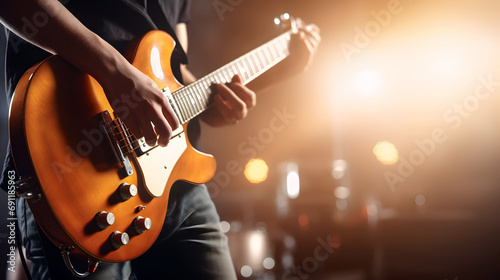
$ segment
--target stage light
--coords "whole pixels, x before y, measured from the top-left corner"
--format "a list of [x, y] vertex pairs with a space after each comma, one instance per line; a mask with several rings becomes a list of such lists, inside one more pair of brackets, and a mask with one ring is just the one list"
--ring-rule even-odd
[[231, 228], [233, 232], [238, 232], [242, 231], [243, 227], [242, 223], [239, 221], [234, 221], [230, 223], [230, 228]]
[[370, 96], [377, 93], [381, 90], [383, 81], [380, 71], [374, 69], [366, 68], [357, 73], [354, 77], [353, 84], [353, 88], [355, 92], [363, 96]]
[[247, 278], [251, 276], [252, 276], [253, 272], [252, 268], [250, 266], [246, 265], [245, 264], [242, 268], [241, 266], [240, 272], [243, 277]]
[[309, 217], [305, 214], [303, 214], [298, 217], [298, 222], [300, 226], [305, 227], [309, 225]]
[[275, 260], [273, 259], [274, 258], [268, 257], [264, 259], [263, 264], [264, 268], [271, 270], [272, 269], [275, 267]]
[[333, 166], [332, 175], [334, 179], [341, 179], [345, 174], [347, 167], [347, 163], [344, 159], [333, 160]]
[[247, 233], [246, 238], [246, 249], [248, 253], [248, 265], [254, 268], [257, 268], [261, 266], [263, 260], [267, 254], [267, 249], [268, 245], [267, 243], [266, 232], [262, 230], [252, 230]]
[[449, 78], [456, 78], [460, 77], [461, 71], [464, 67], [462, 59], [463, 55], [461, 55], [455, 51], [446, 50], [442, 50], [436, 54], [435, 63], [435, 67], [437, 74], [441, 74], [441, 76]]
[[350, 196], [351, 192], [350, 189], [344, 186], [340, 186], [336, 188], [335, 188], [334, 192], [335, 196], [339, 199], [346, 199]]
[[248, 181], [255, 184], [260, 183], [266, 180], [268, 173], [269, 169], [266, 163], [263, 159], [258, 158], [256, 159], [251, 159], [246, 165], [245, 169], [244, 174]]
[[223, 233], [225, 233], [229, 232], [231, 228], [230, 224], [226, 221], [221, 221], [220, 223], [220, 227]]
[[300, 181], [298, 171], [298, 165], [295, 163], [289, 163], [287, 166], [287, 174], [286, 181], [287, 193], [289, 198], [294, 199], [298, 197], [300, 193]]
[[338, 199], [336, 202], [336, 206], [338, 210], [342, 211], [347, 209], [347, 200], [342, 199]]
[[288, 269], [292, 268], [294, 265], [294, 260], [293, 256], [290, 251], [285, 251], [282, 256], [281, 262], [283, 267], [283, 268]]
[[289, 250], [293, 250], [294, 249], [296, 245], [296, 241], [292, 236], [288, 235], [284, 237], [284, 243], [285, 247]]
[[421, 195], [417, 195], [415, 199], [415, 201], [416, 205], [421, 206], [422, 206], [426, 203], [426, 199], [425, 196]]
[[399, 158], [398, 153], [398, 151], [395, 146], [391, 143], [387, 141], [381, 141], [383, 142], [378, 142], [373, 149], [373, 152], [378, 160], [383, 164], [386, 165], [393, 165], [398, 162]]

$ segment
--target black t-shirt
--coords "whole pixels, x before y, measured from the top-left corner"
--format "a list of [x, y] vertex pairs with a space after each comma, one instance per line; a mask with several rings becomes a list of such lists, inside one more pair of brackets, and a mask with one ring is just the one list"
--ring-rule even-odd
[[[140, 37], [150, 30], [160, 29], [169, 33], [176, 39], [173, 28], [177, 23], [187, 23], [190, 19], [189, 14], [190, 0], [76, 0], [62, 1], [69, 11], [73, 13], [85, 26], [108, 42], [118, 50], [123, 53], [130, 40]], [[6, 80], [7, 94], [11, 96], [18, 81], [27, 69], [51, 55], [47, 52], [21, 39], [13, 33], [9, 33], [6, 54]], [[37, 22], [27, 24], [25, 30], [31, 35], [35, 36], [38, 28], [43, 28], [43, 26], [36, 26]], [[181, 61], [185, 60], [181, 49], [176, 49]]]
[[[123, 53], [126, 47], [131, 40], [139, 37], [151, 30], [159, 29], [167, 32], [176, 39], [174, 28], [176, 24], [189, 22], [190, 18], [189, 14], [190, 0], [68, 0], [60, 0], [66, 7], [70, 11], [88, 28], [108, 42], [118, 50]], [[51, 55], [47, 52], [19, 38], [14, 33], [10, 32], [8, 38], [8, 44], [6, 50], [6, 91], [10, 101], [17, 83], [27, 69]], [[0, 181], [2, 189], [6, 189], [6, 175], [8, 170], [13, 170], [14, 166], [9, 149]], [[178, 63], [188, 63], [184, 52], [178, 42], [173, 56]], [[177, 65], [172, 65], [178, 79], [182, 81]], [[37, 28], [43, 28], [35, 25], [33, 29], [26, 28], [34, 37]]]

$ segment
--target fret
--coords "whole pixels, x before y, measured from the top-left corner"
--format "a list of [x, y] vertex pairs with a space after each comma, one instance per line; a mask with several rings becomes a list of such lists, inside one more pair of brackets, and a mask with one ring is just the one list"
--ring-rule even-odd
[[234, 75], [239, 74], [240, 74], [241, 77], [241, 75], [236, 67], [234, 62], [230, 64], [230, 66], [232, 70], [234, 73]]
[[264, 65], [263, 69], [267, 69], [269, 67], [270, 63], [270, 62], [266, 57], [264, 51], [264, 50], [261, 46], [258, 50], [259, 57], [260, 57], [263, 64]]
[[186, 96], [187, 104], [190, 110], [190, 116], [189, 116], [191, 119], [194, 114], [195, 116], [196, 110], [194, 107], [192, 100], [192, 98], [189, 93], [189, 90], [186, 90]]
[[231, 78], [229, 74], [226, 70], [226, 67], [222, 67], [221, 69], [221, 73], [222, 71], [224, 78], [225, 76], [225, 83], [229, 83], [231, 80]]
[[279, 37], [276, 42], [276, 46], [277, 50], [279, 56], [282, 57], [284, 55], [283, 51], [283, 47], [282, 42]]
[[219, 68], [217, 71], [218, 84], [219, 83], [223, 83], [227, 82], [224, 80], [226, 80], [222, 73], [221, 72]]
[[261, 49], [257, 49], [256, 52], [258, 56], [259, 60], [262, 64], [262, 66], [261, 70], [263, 70], [263, 69], [267, 68], [268, 64], [264, 59], [264, 57], [261, 52]]
[[216, 83], [214, 74], [212, 72], [211, 74], [207, 76], [207, 81], [212, 84], [215, 83]]
[[283, 36], [283, 42], [284, 40], [283, 44], [284, 54], [287, 55], [289, 54], [289, 48], [288, 50], [289, 43], [291, 38], [289, 34], [285, 34], [287, 35]]
[[231, 81], [235, 74], [234, 72], [233, 74], [231, 67], [230, 69], [230, 64], [229, 64], [225, 67], [224, 67], [226, 71], [228, 74], [229, 78], [229, 82]]
[[220, 71], [218, 68], [214, 73], [214, 75], [216, 83], [223, 83], [223, 79], [225, 79], [221, 76]]
[[195, 93], [194, 94], [193, 89], [190, 85], [188, 88], [188, 90], [190, 102], [195, 113], [199, 112], [200, 109], [194, 97]]
[[237, 62], [237, 67], [239, 68], [240, 72], [245, 80], [247, 80], [251, 77], [248, 74], [248, 73], [245, 67], [244, 66], [244, 65], [240, 58]]
[[207, 105], [209, 104], [212, 92], [211, 83], [210, 83], [205, 79], [203, 79], [203, 84], [202, 82], [204, 89], [204, 96]]
[[286, 55], [286, 51], [285, 53], [286, 47], [286, 42], [284, 42], [284, 37], [280, 37], [278, 41], [279, 43], [281, 55]]
[[195, 82], [194, 84], [195, 90], [197, 93], [197, 95], [198, 101], [202, 109], [205, 109], [206, 105], [206, 101], [204, 99], [203, 90], [200, 86], [199, 82]]
[[254, 52], [253, 50], [252, 55], [253, 58], [255, 62], [256, 60], [256, 64], [257, 70], [256, 75], [258, 75], [261, 71], [262, 67], [261, 62], [255, 50]]
[[204, 78], [200, 80], [201, 86], [200, 84], [200, 88], [204, 89], [202, 90], [203, 94], [202, 95], [205, 101], [206, 106], [208, 103], [208, 93], [209, 87], [208, 83], [207, 83], [205, 78]]
[[213, 84], [218, 82], [215, 80], [215, 74], [213, 73], [211, 73], [207, 78], [210, 83]]
[[200, 98], [198, 94], [198, 91], [194, 85], [192, 85], [190, 86], [192, 93], [193, 101], [195, 104], [197, 111], [198, 112], [199, 112], [204, 109], [201, 102], [200, 103]]
[[211, 85], [212, 84], [208, 82], [206, 78], [205, 78], [201, 80], [202, 84], [205, 89], [205, 93], [204, 95], [206, 99], [206, 102], [208, 105], [209, 95], [211, 92], [211, 88], [210, 90]]
[[209, 104], [209, 99], [211, 91], [210, 86], [210, 85], [206, 83], [206, 80], [202, 80], [202, 83], [199, 85], [201, 89], [202, 87], [202, 97], [204, 101], [205, 106], [206, 108]]
[[195, 82], [194, 85], [195, 89], [196, 89], [198, 101], [202, 109], [202, 110], [206, 109], [206, 102], [204, 98], [204, 89], [201, 87], [199, 82]]
[[258, 75], [262, 74], [265, 70], [267, 67], [267, 63], [266, 65], [262, 58], [261, 53], [258, 51], [256, 51], [256, 54], [257, 58], [260, 63], [261, 67], [260, 66]]
[[269, 66], [274, 65], [275, 61], [271, 56], [269, 50], [268, 51], [268, 46], [266, 45], [263, 49], [263, 51], [267, 61], [268, 61]]
[[213, 96], [212, 98], [213, 92], [212, 82], [211, 82], [208, 80], [203, 81], [206, 83], [207, 93], [207, 97], [208, 101], [213, 101]]
[[274, 57], [275, 55], [277, 59], [280, 59], [281, 57], [279, 53], [277, 43], [275, 39], [272, 45], [271, 43], [272, 48], [273, 49], [271, 49], [274, 54]]
[[246, 56], [246, 59], [248, 63], [247, 65], [249, 66], [250, 74], [250, 78], [252, 78], [256, 73], [253, 63], [248, 59], [252, 58], [250, 56]]
[[273, 61], [269, 59], [268, 55], [267, 55], [265, 47], [261, 47], [260, 50], [261, 53], [263, 57], [265, 62], [266, 62], [266, 68], [270, 66], [271, 65]]
[[[182, 122], [182, 113], [178, 105], [177, 99], [176, 99], [174, 95], [171, 96], [173, 97], [169, 100], [170, 102], [170, 104], [180, 122]], [[175, 104], [175, 109], [174, 107]]]
[[176, 95], [177, 99], [177, 103], [182, 115], [184, 120], [188, 119], [187, 118], [187, 114], [186, 109], [184, 105], [184, 102], [182, 102], [182, 89], [178, 91]]
[[184, 90], [183, 90], [181, 95], [182, 97], [182, 103], [186, 109], [186, 116], [188, 120], [192, 114], [192, 110], [189, 105], [187, 101], [186, 91]]
[[214, 76], [216, 83], [222, 83], [222, 79], [218, 70], [214, 73]]
[[180, 95], [177, 94], [173, 95], [173, 96], [179, 110], [181, 116], [182, 122], [185, 122], [187, 118], [186, 117], [185, 111], [182, 105], [182, 102], [180, 102], [179, 96]]

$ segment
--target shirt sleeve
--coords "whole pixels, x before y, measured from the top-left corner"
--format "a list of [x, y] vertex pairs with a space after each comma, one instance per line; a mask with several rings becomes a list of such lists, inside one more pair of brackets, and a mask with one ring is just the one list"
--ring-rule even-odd
[[179, 15], [177, 24], [178, 23], [188, 23], [190, 20], [190, 12], [191, 0], [183, 0], [185, 1], [181, 1], [181, 6], [179, 10]]

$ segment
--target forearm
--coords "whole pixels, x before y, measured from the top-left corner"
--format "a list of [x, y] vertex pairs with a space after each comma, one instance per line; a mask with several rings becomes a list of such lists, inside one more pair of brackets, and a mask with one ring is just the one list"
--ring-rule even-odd
[[[146, 141], [151, 147], [158, 143], [163, 146], [167, 145], [172, 133], [179, 125], [174, 113], [164, 95], [150, 78], [133, 66], [115, 49], [108, 43], [87, 28], [62, 5], [56, 0], [0, 0], [0, 18], [4, 24], [30, 42], [54, 54], [59, 55], [67, 61], [82, 71], [91, 75], [100, 83], [111, 105], [131, 94], [135, 95], [136, 102], [132, 105], [127, 103], [121, 105], [128, 106], [128, 110], [117, 114], [137, 138], [145, 137]], [[27, 33], [26, 25], [31, 18], [37, 29]]]
[[181, 72], [184, 85], [188, 85], [196, 81], [197, 80], [196, 78], [190, 71], [186, 66], [187, 65], [181, 65]]
[[[100, 82], [104, 82], [115, 70], [118, 66], [128, 67], [127, 62], [124, 57], [109, 44], [88, 29], [61, 4], [56, 0], [28, 0], [24, 1], [12, 0], [2, 0], [0, 3], [0, 20], [10, 29], [26, 40], [52, 53], [59, 55], [82, 71], [90, 74]], [[28, 26], [35, 27], [30, 29]]]

